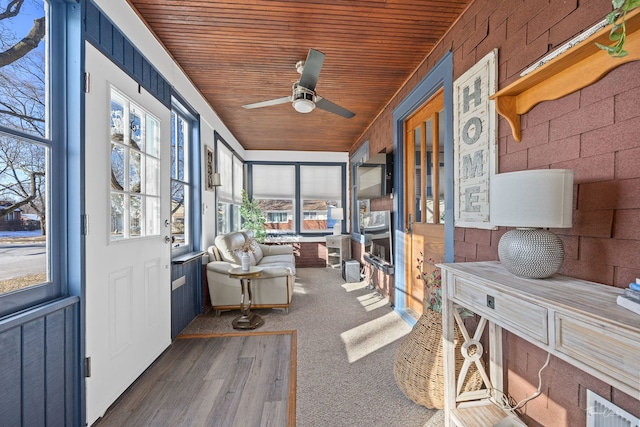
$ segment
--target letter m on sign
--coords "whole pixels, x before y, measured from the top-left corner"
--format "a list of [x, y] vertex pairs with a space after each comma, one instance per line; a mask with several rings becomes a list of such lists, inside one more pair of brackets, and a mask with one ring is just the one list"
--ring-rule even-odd
[[462, 178], [465, 180], [483, 176], [483, 150], [479, 150], [475, 152], [474, 151], [473, 156], [470, 154], [463, 155], [462, 160]]

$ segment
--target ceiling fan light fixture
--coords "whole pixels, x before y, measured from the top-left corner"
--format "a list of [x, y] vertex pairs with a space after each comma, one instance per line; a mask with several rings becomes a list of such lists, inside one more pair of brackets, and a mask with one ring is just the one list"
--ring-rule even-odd
[[297, 99], [292, 102], [293, 107], [296, 111], [302, 113], [308, 113], [314, 110], [315, 108], [315, 103], [312, 101], [308, 99]]

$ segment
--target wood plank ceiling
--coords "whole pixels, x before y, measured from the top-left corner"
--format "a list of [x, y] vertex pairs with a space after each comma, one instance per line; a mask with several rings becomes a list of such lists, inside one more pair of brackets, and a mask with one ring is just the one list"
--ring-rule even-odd
[[[348, 151], [426, 56], [471, 0], [242, 0], [128, 0], [201, 92], [244, 148], [252, 150]], [[295, 68], [296, 62], [305, 59], [310, 48], [318, 49], [326, 55], [316, 88], [317, 94], [355, 113], [355, 117], [348, 119], [317, 108], [308, 114], [297, 113], [289, 103], [257, 109], [243, 109], [243, 105], [291, 95], [291, 85], [300, 78]]]

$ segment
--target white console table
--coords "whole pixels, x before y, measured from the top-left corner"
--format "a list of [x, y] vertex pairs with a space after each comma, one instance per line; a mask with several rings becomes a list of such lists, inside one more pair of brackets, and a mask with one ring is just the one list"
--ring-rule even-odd
[[[640, 316], [617, 305], [616, 297], [623, 293], [622, 289], [559, 275], [546, 279], [524, 279], [507, 272], [500, 262], [484, 262], [440, 264], [442, 271], [445, 392], [445, 412], [446, 426], [493, 426], [509, 414], [494, 404], [495, 390], [503, 390], [502, 330], [508, 330], [540, 348], [640, 400]], [[465, 339], [462, 349], [477, 347], [479, 355], [467, 357], [459, 375], [463, 379], [469, 366], [473, 362], [482, 370], [485, 385], [484, 390], [462, 393], [455, 372], [454, 322], [458, 323]], [[471, 336], [464, 326], [455, 306], [466, 307], [481, 317], [475, 335]], [[489, 360], [483, 364], [476, 360], [483, 352], [479, 340], [484, 328], [488, 328]]]

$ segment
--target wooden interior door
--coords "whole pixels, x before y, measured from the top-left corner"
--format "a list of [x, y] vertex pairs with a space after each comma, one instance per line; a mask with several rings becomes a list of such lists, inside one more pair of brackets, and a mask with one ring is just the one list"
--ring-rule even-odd
[[417, 111], [405, 121], [404, 158], [405, 181], [404, 206], [406, 228], [405, 232], [406, 252], [405, 276], [406, 290], [406, 307], [414, 316], [418, 317], [424, 312], [424, 284], [418, 277], [418, 260], [423, 259], [422, 271], [430, 271], [435, 268], [434, 264], [444, 260], [445, 247], [444, 210], [445, 197], [444, 190], [444, 94], [442, 90], [431, 98]]

